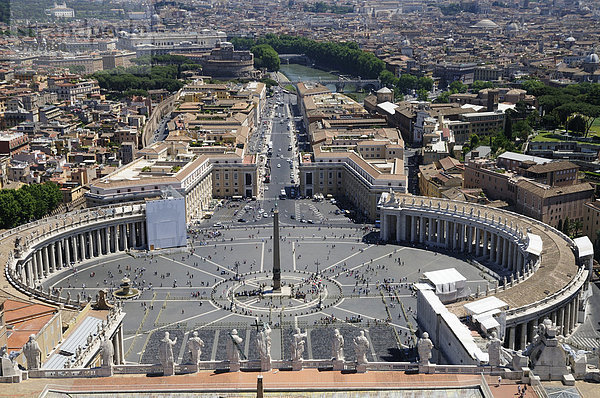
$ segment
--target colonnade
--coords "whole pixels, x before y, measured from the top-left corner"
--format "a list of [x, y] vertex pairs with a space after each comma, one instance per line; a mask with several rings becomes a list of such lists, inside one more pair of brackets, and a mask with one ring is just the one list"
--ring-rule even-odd
[[16, 272], [22, 283], [33, 288], [40, 280], [61, 269], [66, 268], [80, 261], [100, 256], [136, 248], [141, 248], [147, 245], [145, 220], [113, 224], [92, 226], [85, 228], [81, 228], [70, 235], [62, 234], [43, 242], [39, 247], [34, 247], [30, 254], [17, 264]]
[[546, 318], [548, 318], [559, 327], [559, 332], [567, 337], [574, 329], [578, 321], [578, 313], [580, 306], [581, 298], [581, 294], [577, 294], [574, 298], [559, 306], [555, 309], [540, 316], [539, 314], [533, 319], [526, 321], [522, 321], [515, 325], [506, 327], [505, 347], [516, 350], [524, 350], [529, 342], [533, 341], [536, 334], [536, 327]]
[[[484, 264], [496, 264], [512, 274], [511, 283], [502, 288], [513, 287], [513, 280], [518, 282], [537, 268], [533, 265], [541, 262], [543, 238], [524, 231], [523, 227], [532, 228], [534, 224], [541, 231], [536, 221], [482, 206], [445, 200], [425, 198], [398, 199], [392, 193], [380, 203], [381, 230], [380, 239], [387, 242], [409, 242], [471, 255]], [[580, 321], [586, 298], [586, 276], [591, 270], [591, 265], [584, 267], [593, 257], [593, 251], [579, 247], [579, 243], [571, 241], [547, 226], [539, 233], [549, 235], [548, 240], [560, 245], [565, 244], [575, 256], [574, 260], [579, 269], [578, 274], [565, 281], [565, 285], [579, 286], [573, 289], [569, 287], [534, 302], [507, 310], [504, 343], [505, 347], [516, 350], [523, 349], [534, 340], [538, 326], [545, 318], [549, 318], [560, 328], [563, 335], [568, 336]], [[557, 257], [546, 261], [560, 261]], [[582, 268], [589, 268], [588, 273]]]
[[479, 222], [461, 218], [454, 219], [437, 216], [407, 212], [393, 214], [385, 214], [382, 222], [381, 239], [385, 241], [411, 242], [458, 251], [463, 253], [470, 254], [483, 260], [498, 264], [516, 274], [523, 274], [528, 263], [533, 258], [525, 251], [527, 242], [514, 236], [507, 232]]

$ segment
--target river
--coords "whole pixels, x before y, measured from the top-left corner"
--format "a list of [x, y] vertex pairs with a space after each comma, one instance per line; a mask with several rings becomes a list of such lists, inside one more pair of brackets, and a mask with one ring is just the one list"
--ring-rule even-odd
[[[320, 80], [338, 80], [338, 76], [334, 74], [318, 69], [296, 64], [281, 64], [280, 68], [280, 72], [284, 74], [290, 81], [314, 81], [318, 82]], [[350, 84], [345, 87], [344, 93], [351, 93], [357, 96], [358, 101], [362, 102], [365, 96], [369, 94], [364, 92], [356, 92], [355, 86]], [[326, 85], [333, 92], [336, 90], [335, 85]]]

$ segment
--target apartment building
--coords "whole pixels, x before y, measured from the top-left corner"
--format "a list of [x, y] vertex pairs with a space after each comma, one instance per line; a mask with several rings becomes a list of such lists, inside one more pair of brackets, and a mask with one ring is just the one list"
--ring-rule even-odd
[[588, 183], [580, 182], [577, 176], [578, 167], [567, 161], [555, 161], [507, 152], [499, 157], [497, 161], [478, 159], [471, 160], [465, 164], [464, 183], [464, 188], [481, 188], [488, 198], [495, 200], [504, 200], [513, 206], [514, 210], [522, 214], [539, 220], [553, 226], [558, 226], [559, 222], [567, 217], [572, 220], [583, 221], [584, 213], [584, 204], [589, 202], [593, 198], [594, 188]]

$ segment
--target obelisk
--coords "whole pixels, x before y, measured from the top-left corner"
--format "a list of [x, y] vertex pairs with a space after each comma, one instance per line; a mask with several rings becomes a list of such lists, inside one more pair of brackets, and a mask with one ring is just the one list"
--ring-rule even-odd
[[273, 227], [273, 288], [273, 292], [279, 292], [281, 289], [281, 279], [280, 258], [279, 235], [279, 211], [275, 209], [273, 217], [274, 222]]

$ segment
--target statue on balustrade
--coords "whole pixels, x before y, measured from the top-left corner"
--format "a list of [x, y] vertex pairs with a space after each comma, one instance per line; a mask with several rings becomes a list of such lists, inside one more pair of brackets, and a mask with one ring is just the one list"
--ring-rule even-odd
[[101, 358], [103, 367], [111, 367], [114, 363], [114, 348], [111, 339], [107, 337], [105, 337], [101, 345]]
[[370, 346], [370, 344], [365, 334], [364, 330], [361, 330], [359, 336], [355, 337], [353, 340], [358, 365], [359, 364], [365, 364], [368, 362], [366, 354]]
[[172, 341], [169, 336], [169, 332], [165, 332], [164, 337], [161, 341], [159, 348], [159, 356], [160, 362], [163, 367], [165, 375], [170, 375], [174, 374], [174, 364], [173, 347], [177, 341], [177, 337]]
[[334, 337], [332, 343], [332, 355], [333, 359], [339, 361], [343, 361], [344, 359], [344, 338], [342, 334], [340, 333], [339, 329], [336, 328], [334, 331]]
[[187, 345], [191, 355], [191, 363], [197, 366], [200, 360], [201, 352], [202, 354], [202, 349], [205, 345], [202, 339], [198, 335], [198, 331], [193, 331], [193, 337], [190, 338]]
[[305, 340], [304, 340], [307, 336], [307, 332], [302, 333], [300, 328], [296, 328], [293, 336], [292, 347], [292, 361], [302, 361], [305, 348]]
[[425, 366], [429, 365], [429, 361], [432, 356], [433, 343], [429, 338], [429, 334], [426, 332], [424, 332], [422, 338], [418, 341], [417, 348], [418, 353], [419, 357], [419, 365], [425, 365]]
[[35, 335], [31, 334], [27, 343], [23, 347], [23, 351], [25, 355], [27, 362], [27, 370], [36, 370], [40, 368], [41, 364], [42, 356], [42, 352], [39, 345], [35, 339]]

